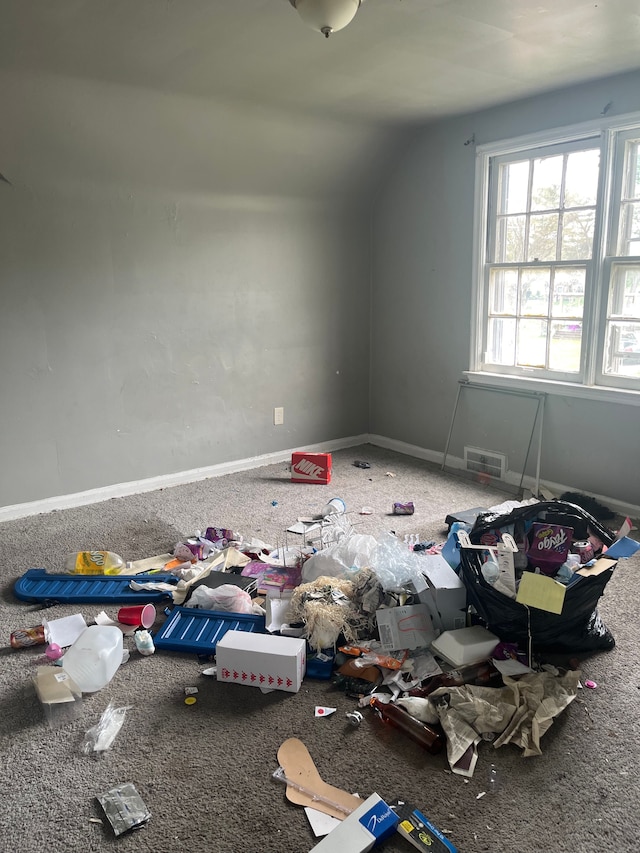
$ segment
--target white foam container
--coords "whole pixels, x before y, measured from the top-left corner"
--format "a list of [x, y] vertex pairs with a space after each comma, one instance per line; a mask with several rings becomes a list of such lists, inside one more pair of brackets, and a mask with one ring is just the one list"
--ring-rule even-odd
[[496, 646], [500, 641], [498, 637], [483, 627], [478, 625], [444, 632], [431, 643], [431, 651], [453, 666], [458, 667], [481, 662], [488, 659]]

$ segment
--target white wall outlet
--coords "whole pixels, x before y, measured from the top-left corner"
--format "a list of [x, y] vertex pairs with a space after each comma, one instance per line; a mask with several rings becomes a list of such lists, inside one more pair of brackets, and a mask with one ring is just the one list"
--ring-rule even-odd
[[274, 425], [284, 425], [284, 407], [275, 407], [273, 413]]

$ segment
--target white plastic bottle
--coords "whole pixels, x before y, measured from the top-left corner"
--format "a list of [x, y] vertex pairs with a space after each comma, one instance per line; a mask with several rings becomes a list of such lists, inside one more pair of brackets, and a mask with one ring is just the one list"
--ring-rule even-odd
[[344, 501], [338, 497], [333, 497], [323, 508], [320, 513], [321, 517], [325, 518], [331, 515], [340, 515], [346, 513], [346, 506]]
[[119, 627], [111, 626], [92, 625], [87, 627], [76, 641], [67, 651], [62, 659], [62, 666], [83, 693], [90, 693], [101, 689], [109, 683], [122, 662], [123, 656], [123, 636]]
[[499, 566], [496, 558], [491, 552], [490, 555], [486, 561], [482, 564], [481, 569], [485, 581], [491, 585], [495, 584], [500, 574]]
[[65, 564], [66, 571], [73, 574], [94, 575], [102, 574], [113, 575], [120, 574], [125, 567], [125, 561], [119, 555], [109, 551], [81, 551], [70, 554], [66, 559]]

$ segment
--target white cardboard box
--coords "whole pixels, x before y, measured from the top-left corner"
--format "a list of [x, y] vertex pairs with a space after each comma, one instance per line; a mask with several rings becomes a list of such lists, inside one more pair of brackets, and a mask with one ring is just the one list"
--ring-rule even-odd
[[419, 600], [427, 605], [432, 610], [435, 626], [442, 630], [451, 630], [464, 628], [466, 624], [466, 607], [467, 601], [466, 588], [463, 582], [457, 574], [440, 554], [422, 554], [420, 558], [419, 566], [426, 580], [427, 588], [418, 592]]
[[230, 630], [217, 642], [216, 651], [217, 679], [226, 682], [230, 682], [267, 689], [275, 689], [298, 693], [306, 670], [306, 639], [251, 633], [242, 631]]
[[396, 814], [378, 794], [374, 793], [349, 815], [324, 838], [313, 847], [310, 853], [367, 853], [377, 844], [395, 832], [399, 820]]

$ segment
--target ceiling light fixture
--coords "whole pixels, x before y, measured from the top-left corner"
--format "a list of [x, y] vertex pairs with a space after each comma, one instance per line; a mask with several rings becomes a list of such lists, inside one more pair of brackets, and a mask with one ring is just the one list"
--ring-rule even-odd
[[300, 16], [305, 23], [328, 38], [330, 34], [346, 27], [354, 18], [363, 0], [290, 0], [291, 5], [297, 10]]

